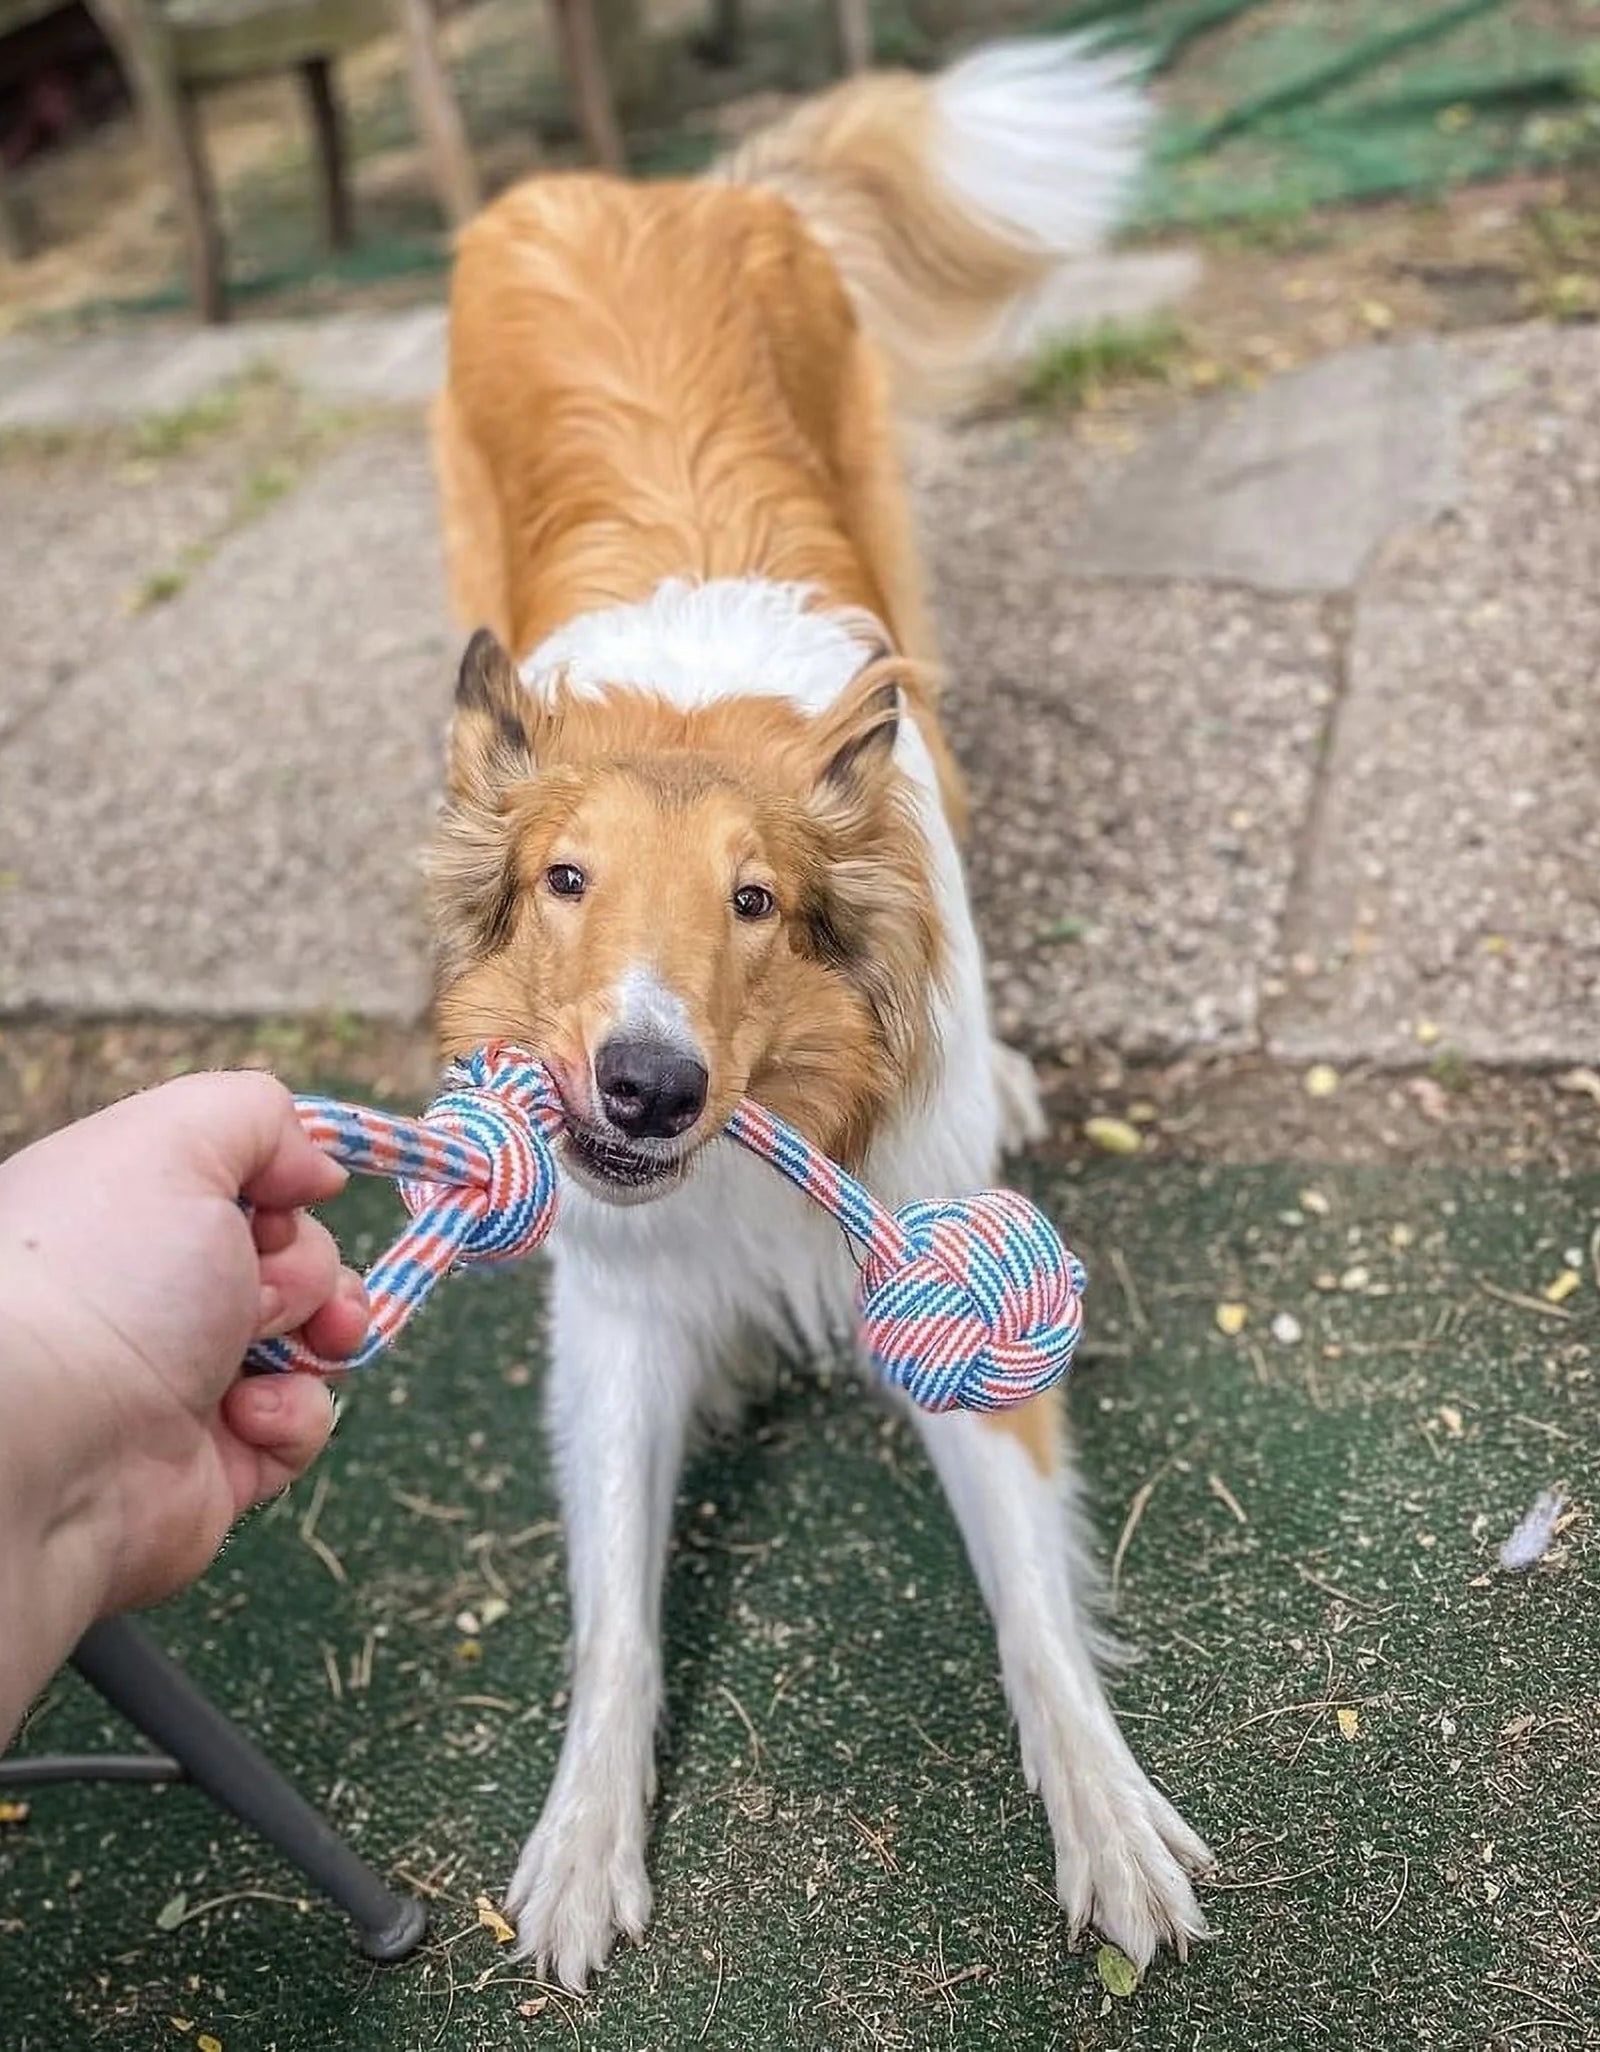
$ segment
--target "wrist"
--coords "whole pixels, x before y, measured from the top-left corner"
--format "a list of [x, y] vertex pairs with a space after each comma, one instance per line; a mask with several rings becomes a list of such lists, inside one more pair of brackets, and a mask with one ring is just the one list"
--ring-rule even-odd
[[112, 1587], [117, 1551], [117, 1496], [94, 1434], [85, 1437], [83, 1408], [70, 1400], [71, 1364], [54, 1356], [31, 1309], [27, 1279], [0, 1258], [0, 1650], [0, 1749], [7, 1743], [29, 1702], [66, 1658], [79, 1637], [103, 1610]]

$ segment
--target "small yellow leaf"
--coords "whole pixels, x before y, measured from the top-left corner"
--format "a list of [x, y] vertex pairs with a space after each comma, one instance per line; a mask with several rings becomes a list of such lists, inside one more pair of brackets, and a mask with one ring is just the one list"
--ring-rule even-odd
[[196, 2052], [224, 2052], [222, 2042], [214, 2036], [208, 2033], [201, 2033], [196, 2040]]
[[473, 1664], [483, 1659], [483, 1647], [481, 1641], [472, 1636], [459, 1641], [455, 1648], [455, 1657], [464, 1664]]
[[0, 1802], [0, 1826], [20, 1826], [26, 1823], [30, 1814], [30, 1805], [28, 1801], [6, 1800]]
[[1097, 1950], [1096, 1965], [1098, 1976], [1109, 1995], [1122, 1999], [1129, 1997], [1137, 1990], [1140, 1980], [1139, 1970], [1128, 1956], [1112, 1944], [1102, 1944]]
[[1358, 1735], [1360, 1727], [1359, 1711], [1355, 1707], [1341, 1706], [1336, 1711], [1337, 1722], [1342, 1737], [1348, 1741], [1353, 1741]]
[[506, 1944], [514, 1941], [516, 1934], [514, 1928], [487, 1896], [480, 1894], [475, 1900], [479, 1925], [490, 1930], [498, 1944]]
[[1341, 1085], [1338, 1071], [1329, 1064], [1319, 1062], [1307, 1070], [1303, 1079], [1303, 1087], [1307, 1095], [1319, 1099], [1325, 1099], [1335, 1094]]
[[1427, 1019], [1417, 1021], [1414, 1030], [1415, 1038], [1421, 1045], [1428, 1046], [1436, 1044], [1441, 1037], [1441, 1029], [1437, 1022]]
[[1248, 1307], [1244, 1303], [1232, 1302], [1222, 1302], [1216, 1306], [1214, 1316], [1217, 1327], [1224, 1334], [1231, 1337], [1237, 1335], [1244, 1329], [1249, 1317]]
[[1562, 1303], [1580, 1288], [1582, 1279], [1578, 1271], [1567, 1267], [1543, 1288], [1543, 1296], [1554, 1305]]
[[1139, 1153], [1143, 1145], [1142, 1135], [1132, 1124], [1119, 1118], [1100, 1116], [1086, 1120], [1083, 1129], [1085, 1138], [1100, 1152], [1120, 1156], [1130, 1156]]

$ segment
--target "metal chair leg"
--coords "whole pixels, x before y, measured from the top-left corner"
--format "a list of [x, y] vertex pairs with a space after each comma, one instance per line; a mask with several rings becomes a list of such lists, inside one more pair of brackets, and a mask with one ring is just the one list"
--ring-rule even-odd
[[397, 1962], [416, 1948], [426, 1931], [427, 1913], [421, 1901], [396, 1894], [344, 1842], [245, 1734], [199, 1691], [182, 1670], [136, 1625], [121, 1617], [96, 1624], [76, 1647], [71, 1664], [103, 1697], [181, 1767], [186, 1777], [274, 1846], [353, 1919], [363, 1951], [376, 1961]]

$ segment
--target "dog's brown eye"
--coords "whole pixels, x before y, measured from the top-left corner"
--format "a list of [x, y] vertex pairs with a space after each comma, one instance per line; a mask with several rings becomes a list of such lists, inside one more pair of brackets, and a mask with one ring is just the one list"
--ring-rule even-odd
[[752, 921], [762, 920], [770, 916], [776, 908], [776, 900], [771, 890], [761, 885], [749, 884], [739, 888], [734, 894], [732, 902], [736, 913], [741, 919]]
[[576, 898], [582, 896], [587, 886], [587, 878], [581, 869], [572, 864], [558, 863], [549, 867], [546, 872], [546, 881], [553, 894], [567, 898]]

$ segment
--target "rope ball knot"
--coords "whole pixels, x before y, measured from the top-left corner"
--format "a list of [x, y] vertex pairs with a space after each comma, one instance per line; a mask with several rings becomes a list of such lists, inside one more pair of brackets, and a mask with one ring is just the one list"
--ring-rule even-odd
[[541, 1078], [529, 1079], [526, 1058], [491, 1048], [479, 1051], [450, 1071], [450, 1086], [427, 1108], [426, 1125], [477, 1146], [489, 1159], [488, 1181], [463, 1200], [464, 1192], [412, 1179], [401, 1183], [402, 1196], [414, 1217], [441, 1202], [472, 1209], [473, 1219], [460, 1245], [460, 1259], [473, 1262], [509, 1261], [528, 1254], [542, 1242], [554, 1224], [558, 1206], [558, 1179], [554, 1156], [541, 1117], [548, 1112], [548, 1087]]
[[895, 1255], [875, 1249], [864, 1264], [860, 1287], [862, 1324], [874, 1363], [921, 1408], [1000, 1410], [1046, 1390], [1068, 1373], [1081, 1331], [1085, 1270], [1038, 1208], [1014, 1191], [988, 1191], [956, 1200], [911, 1202], [894, 1215], [907, 1247]]

